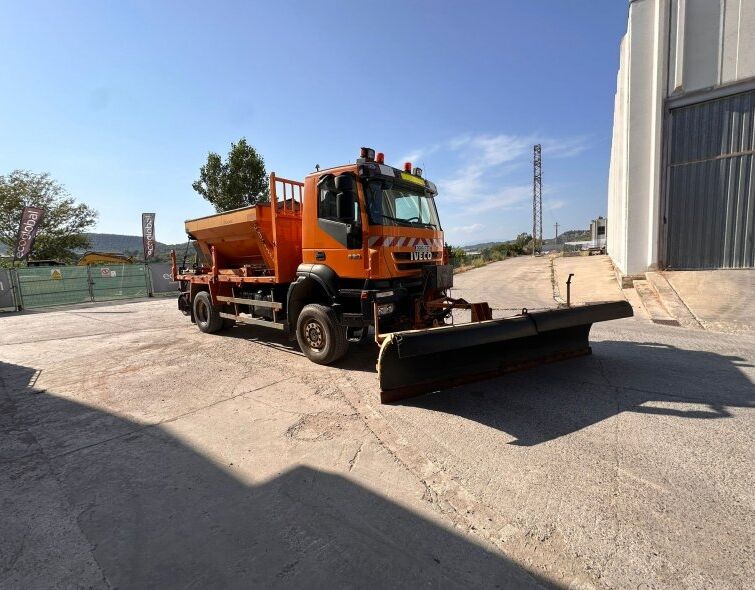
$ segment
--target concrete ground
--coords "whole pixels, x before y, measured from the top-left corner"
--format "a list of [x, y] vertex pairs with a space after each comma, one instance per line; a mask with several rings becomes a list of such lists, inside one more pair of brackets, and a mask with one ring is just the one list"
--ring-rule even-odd
[[751, 269], [735, 270], [685, 271], [671, 271], [662, 273], [685, 304], [689, 310], [705, 329], [731, 333], [755, 333], [755, 271]]
[[[626, 319], [593, 327], [593, 355], [386, 406], [378, 404], [374, 345], [356, 347], [335, 367], [310, 364], [286, 339], [262, 328], [238, 327], [219, 335], [203, 335], [166, 300], [154, 301], [0, 317], [0, 429], [0, 519], [0, 587], [39, 588], [49, 587], [378, 586], [621, 588], [748, 588], [755, 572], [752, 533], [755, 528], [755, 367], [755, 337], [694, 331]], [[549, 259], [520, 257], [457, 275], [455, 296], [490, 301], [499, 315], [555, 305]]]
[[625, 295], [618, 282], [610, 258], [604, 254], [594, 256], [581, 256], [555, 257], [552, 262], [554, 269], [554, 275], [559, 296], [565, 301], [567, 296], [566, 282], [569, 278], [569, 274], [573, 274], [571, 288], [571, 301], [574, 305], [602, 301], [612, 301], [625, 299]]
[[639, 296], [633, 288], [623, 289], [619, 285], [613, 265], [608, 255], [595, 255], [593, 256], [584, 256], [552, 257], [554, 287], [557, 299], [561, 303], [565, 303], [567, 296], [567, 288], [566, 283], [570, 273], [574, 274], [571, 287], [571, 301], [574, 306], [592, 302], [611, 301], [626, 299], [633, 307], [636, 321], [651, 321]]

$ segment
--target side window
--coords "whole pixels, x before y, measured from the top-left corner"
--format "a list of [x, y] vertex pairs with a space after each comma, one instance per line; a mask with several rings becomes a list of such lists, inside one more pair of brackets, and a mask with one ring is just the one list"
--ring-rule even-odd
[[432, 203], [431, 199], [425, 198], [419, 198], [419, 206], [421, 214], [420, 217], [420, 221], [424, 223], [429, 223], [433, 221], [432, 213], [430, 208]]
[[318, 214], [319, 218], [338, 220], [337, 213], [337, 196], [334, 179], [332, 176], [319, 183]]

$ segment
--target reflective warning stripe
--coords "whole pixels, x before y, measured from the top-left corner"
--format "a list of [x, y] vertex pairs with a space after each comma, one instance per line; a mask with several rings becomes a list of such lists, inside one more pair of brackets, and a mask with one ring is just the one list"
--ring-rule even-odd
[[391, 246], [398, 247], [413, 247], [417, 245], [424, 245], [433, 247], [435, 249], [443, 249], [443, 240], [438, 238], [421, 238], [401, 236], [370, 236], [368, 240], [369, 247], [376, 248], [383, 246], [387, 247]]

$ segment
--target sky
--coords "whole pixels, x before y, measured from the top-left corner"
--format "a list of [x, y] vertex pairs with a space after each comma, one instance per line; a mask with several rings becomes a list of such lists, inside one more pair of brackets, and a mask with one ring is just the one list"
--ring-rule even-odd
[[354, 161], [361, 145], [384, 152], [388, 163], [400, 168], [409, 159], [440, 189], [437, 203], [447, 242], [455, 245], [505, 240], [532, 229], [532, 145], [543, 144], [543, 225], [546, 238], [561, 230], [587, 228], [591, 219], [606, 214], [608, 173], [619, 44], [626, 27], [626, 0], [381, 1], [372, 3], [341, 0], [245, 2], [77, 1], [0, 0], [0, 176], [18, 168], [49, 173], [75, 197], [100, 212], [95, 232], [139, 235], [141, 212], [156, 212], [156, 238], [163, 243], [184, 241], [183, 220], [214, 212], [191, 187], [210, 150], [226, 155], [231, 143], [244, 136], [264, 157], [268, 171], [299, 180], [319, 165], [326, 167]]

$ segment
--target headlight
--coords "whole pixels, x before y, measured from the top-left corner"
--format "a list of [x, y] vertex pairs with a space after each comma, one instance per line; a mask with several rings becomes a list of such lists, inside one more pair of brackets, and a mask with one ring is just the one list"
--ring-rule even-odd
[[378, 315], [381, 316], [389, 315], [395, 311], [395, 303], [388, 303], [386, 304], [381, 304], [377, 306]]

